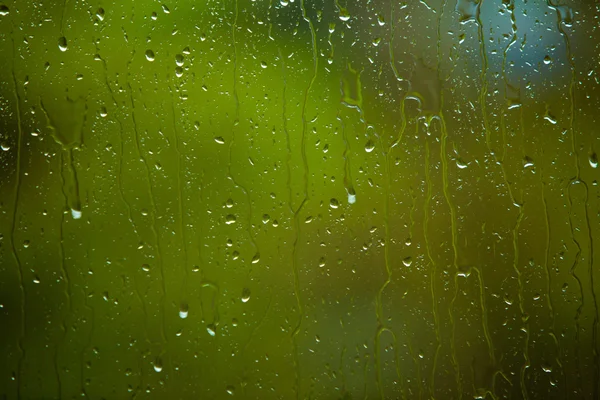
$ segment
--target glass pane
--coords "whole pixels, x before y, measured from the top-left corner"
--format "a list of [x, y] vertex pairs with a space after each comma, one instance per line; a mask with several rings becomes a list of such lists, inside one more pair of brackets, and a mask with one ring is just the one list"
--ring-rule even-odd
[[137, 398], [460, 399], [599, 398], [600, 392], [598, 244], [600, 240], [600, 192], [598, 188], [600, 8], [595, 2], [503, 0], [349, 1], [345, 0], [99, 1], [30, 2], [0, 1], [0, 355], [0, 397], [9, 399], [70, 398]]

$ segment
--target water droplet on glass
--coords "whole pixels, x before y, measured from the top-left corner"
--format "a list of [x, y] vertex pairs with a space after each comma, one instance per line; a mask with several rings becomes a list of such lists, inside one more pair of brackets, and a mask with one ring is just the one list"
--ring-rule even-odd
[[233, 200], [230, 198], [228, 198], [225, 204], [227, 208], [232, 208], [234, 204]]
[[552, 370], [551, 366], [547, 365], [548, 364], [543, 364], [542, 366], [542, 370], [547, 373], [551, 373], [552, 371]]
[[225, 142], [224, 138], [220, 136], [214, 138], [215, 142], [219, 144], [224, 144]]
[[33, 280], [33, 283], [38, 284], [41, 282], [39, 277], [36, 275]]
[[250, 299], [250, 297], [251, 293], [249, 288], [244, 288], [242, 292], [242, 294], [241, 299], [243, 303], [247, 303]]
[[378, 18], [378, 24], [381, 26], [385, 25], [385, 20], [383, 15], [381, 14], [379, 14], [377, 20]]
[[23, 243], [23, 247], [26, 248], [28, 248], [30, 246], [30, 242], [29, 240], [25, 240]]
[[270, 216], [267, 214], [263, 214], [262, 219], [263, 224], [267, 224], [270, 220]]
[[149, 272], [150, 268], [148, 264], [143, 264], [142, 267], [141, 267], [144, 272]]
[[595, 152], [591, 154], [590, 153], [589, 159], [589, 163], [592, 168], [597, 168], [598, 166], [598, 159], [596, 154]]
[[164, 4], [162, 4], [162, 9], [165, 14], [169, 14], [170, 12], [169, 8]]
[[258, 253], [256, 253], [253, 257], [251, 261], [252, 264], [255, 264], [259, 262], [260, 260], [260, 254]]
[[456, 160], [456, 164], [459, 169], [464, 169], [468, 167], [468, 164], [461, 159], [459, 158], [457, 159]]
[[339, 203], [337, 199], [333, 198], [330, 201], [330, 207], [333, 209], [337, 209], [339, 207]]
[[236, 222], [236, 218], [235, 215], [229, 214], [228, 216], [227, 214], [225, 221], [228, 225], [232, 224]]
[[348, 191], [348, 203], [351, 204], [355, 204], [356, 202], [356, 194], [352, 191]]
[[226, 387], [226, 391], [229, 395], [233, 395], [235, 391], [235, 387], [231, 385], [229, 385]]
[[340, 11], [339, 18], [340, 20], [345, 22], [349, 20], [350, 19], [350, 15], [346, 9], [342, 8]]
[[523, 164], [523, 168], [527, 168], [535, 166], [533, 161], [530, 157], [526, 156], [524, 159]]
[[263, 69], [267, 68], [268, 64], [267, 66], [267, 63], [264, 61], [261, 62], [261, 66]]
[[216, 334], [216, 326], [214, 324], [211, 324], [207, 325], [207, 331], [210, 336], [214, 337]]
[[184, 64], [184, 58], [182, 54], [177, 54], [175, 57], [176, 65], [180, 67], [182, 67]]
[[66, 37], [62, 36], [64, 37], [60, 37], [58, 41], [58, 44], [60, 51], [64, 52], [67, 51], [68, 47], [67, 41]]
[[404, 266], [409, 267], [410, 267], [412, 263], [412, 259], [409, 255], [408, 257], [404, 258], [402, 261], [404, 265]]
[[372, 140], [368, 140], [366, 144], [365, 145], [365, 151], [369, 153], [373, 151], [375, 146], [374, 142]]
[[550, 56], [548, 55], [546, 55], [543, 60], [544, 64], [548, 65], [548, 64], [552, 63], [552, 60]]
[[5, 5], [0, 5], [0, 16], [5, 16], [9, 14], [9, 8]]
[[189, 309], [188, 308], [188, 304], [186, 303], [181, 303], [179, 313], [179, 317], [182, 319], [186, 319], [188, 316]]
[[78, 220], [76, 219], [80, 219], [82, 216], [82, 212], [80, 210], [72, 209], [71, 210], [72, 218]]
[[153, 51], [149, 49], [147, 51], [146, 49], [145, 55], [146, 59], [151, 62], [155, 60], [155, 55]]
[[96, 17], [101, 21], [103, 21], [105, 17], [105, 10], [103, 8], [99, 8], [96, 12]]
[[326, 260], [325, 257], [321, 257], [319, 260], [319, 267], [323, 268], [326, 264]]
[[161, 372], [163, 368], [161, 359], [157, 357], [153, 363], [153, 367], [156, 372]]

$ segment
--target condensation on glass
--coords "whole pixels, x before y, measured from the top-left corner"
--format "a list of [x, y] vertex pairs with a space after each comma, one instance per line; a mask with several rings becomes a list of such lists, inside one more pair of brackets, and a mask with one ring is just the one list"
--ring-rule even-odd
[[0, 12], [0, 397], [8, 399], [103, 398], [418, 399], [592, 399], [600, 397], [598, 246], [600, 242], [599, 127], [600, 5], [592, 1], [447, 0], [353, 2], [348, 0], [102, 1], [35, 2], [2, 0]]

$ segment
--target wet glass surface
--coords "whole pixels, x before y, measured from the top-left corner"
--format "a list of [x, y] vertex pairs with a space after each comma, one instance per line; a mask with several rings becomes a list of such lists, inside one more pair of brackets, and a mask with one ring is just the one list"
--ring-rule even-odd
[[246, 398], [272, 399], [594, 399], [600, 396], [598, 244], [600, 240], [599, 127], [600, 6], [592, 2], [500, 0], [387, 1], [232, 0], [220, 1], [72, 1], [41, 3], [12, 0], [0, 5], [0, 399]]

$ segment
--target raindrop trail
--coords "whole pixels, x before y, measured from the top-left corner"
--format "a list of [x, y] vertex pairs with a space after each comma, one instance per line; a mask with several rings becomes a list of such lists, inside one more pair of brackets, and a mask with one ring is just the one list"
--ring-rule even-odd
[[175, 140], [175, 146], [177, 157], [177, 169], [176, 173], [177, 177], [179, 225], [181, 233], [182, 241], [181, 245], [183, 249], [184, 257], [184, 263], [183, 267], [184, 271], [182, 275], [182, 287], [181, 296], [186, 299], [187, 293], [187, 287], [186, 283], [189, 282], [189, 270], [188, 266], [189, 260], [188, 255], [186, 233], [184, 216], [183, 193], [181, 182], [182, 169], [181, 165], [182, 155], [179, 136], [177, 130], [175, 104], [175, 99], [173, 95], [173, 89], [169, 87], [171, 98], [171, 104], [172, 118], [173, 132]]
[[[64, 229], [65, 216], [65, 212], [62, 208], [60, 211], [59, 234], [59, 245], [58, 249], [59, 253], [61, 274], [65, 280], [66, 286], [65, 293], [69, 307], [69, 312], [62, 321], [61, 326], [63, 333], [61, 343], [66, 343], [67, 331], [67, 316], [72, 315], [73, 311], [72, 297], [71, 295], [72, 291], [71, 280], [67, 269], [65, 265]], [[62, 150], [59, 154], [60, 173], [62, 182], [62, 192], [66, 207], [69, 207], [68, 195], [66, 191], [65, 167], [64, 166], [65, 162], [62, 155]], [[58, 388], [59, 398], [63, 398], [62, 393], [62, 388], [59, 369], [57, 373], [59, 377], [58, 384]], [[57, 345], [56, 359], [55, 360], [57, 369], [59, 368], [58, 361], [58, 349], [63, 346]], [[67, 155], [68, 159], [72, 157], [72, 150], [69, 148]]]
[[430, 173], [430, 150], [429, 141], [425, 141], [425, 180], [427, 183], [427, 192], [424, 207], [423, 231], [426, 253], [432, 269], [430, 284], [430, 288], [432, 299], [432, 311], [434, 319], [434, 323], [436, 340], [436, 345], [430, 379], [430, 397], [435, 398], [435, 375], [437, 368], [438, 357], [442, 346], [441, 339], [441, 332], [438, 311], [438, 300], [436, 296], [435, 285], [435, 281], [437, 274], [437, 265], [434, 260], [431, 251], [431, 246], [429, 242], [429, 214], [432, 197], [432, 185]]
[[[600, 319], [600, 312], [594, 286], [593, 241], [591, 225], [589, 217], [589, 191], [587, 183], [581, 179], [580, 160], [580, 156], [577, 146], [574, 127], [575, 113], [575, 98], [574, 94], [576, 79], [576, 70], [571, 45], [571, 39], [563, 27], [559, 8], [553, 4], [551, 0], [547, 0], [548, 7], [556, 11], [557, 21], [557, 28], [564, 40], [566, 51], [566, 55], [570, 67], [571, 77], [569, 87], [570, 111], [569, 129], [571, 140], [572, 152], [575, 158], [576, 177], [571, 179], [568, 185], [568, 196], [570, 211], [570, 224], [574, 241], [578, 249], [578, 256], [575, 258], [577, 263], [582, 249], [574, 235], [572, 219], [572, 201], [570, 188], [576, 183], [582, 183], [585, 190], [585, 200], [584, 205], [587, 234], [589, 245], [588, 258], [589, 256], [589, 266], [588, 271], [590, 283], [590, 289], [594, 310], [594, 317], [592, 325], [592, 350], [594, 362], [594, 377], [593, 398], [600, 398], [600, 355], [598, 347], [598, 327]], [[582, 283], [575, 273], [576, 263], [571, 270], [571, 274], [578, 282], [581, 292], [581, 304], [576, 314], [577, 336], [579, 335], [579, 319], [584, 303], [583, 299], [584, 295]]]
[[481, 7], [484, 0], [481, 0], [476, 9], [476, 21], [478, 28], [478, 38], [480, 45], [480, 50], [482, 65], [482, 70], [480, 76], [481, 90], [479, 98], [482, 115], [485, 134], [486, 142], [488, 149], [492, 154], [494, 153], [491, 147], [491, 143], [489, 123], [487, 115], [487, 109], [486, 100], [488, 89], [487, 74], [488, 66], [488, 62], [485, 43], [485, 37], [483, 29], [483, 24], [481, 20]]
[[[442, 347], [440, 323], [438, 308], [438, 299], [436, 298], [435, 281], [437, 274], [437, 266], [431, 253], [431, 246], [429, 242], [429, 214], [431, 203], [433, 197], [432, 188], [432, 183], [430, 173], [430, 146], [426, 136], [425, 141], [425, 180], [427, 184], [427, 193], [424, 208], [423, 233], [427, 257], [430, 263], [432, 269], [430, 283], [430, 288], [432, 299], [432, 312], [434, 319], [434, 325], [436, 340], [436, 345], [430, 379], [429, 396], [435, 398], [435, 377], [439, 354]], [[446, 4], [446, 0], [442, 0], [437, 22], [437, 62], [438, 66], [437, 70], [438, 78], [440, 82], [440, 75], [442, 55], [441, 40], [441, 25], [443, 18]], [[442, 89], [440, 96], [440, 115], [443, 111], [443, 106], [444, 98]]]
[[376, 379], [377, 385], [381, 399], [384, 399], [384, 395], [382, 378], [380, 354], [380, 335], [387, 329], [384, 324], [383, 311], [383, 293], [392, 280], [392, 273], [390, 255], [390, 246], [391, 242], [389, 218], [390, 214], [389, 210], [390, 206], [391, 177], [390, 166], [391, 160], [389, 156], [390, 148], [385, 156], [385, 164], [386, 188], [384, 206], [384, 218], [385, 240], [384, 252], [385, 268], [385, 280], [377, 292], [376, 301], [376, 313], [377, 327], [374, 344], [374, 359], [376, 370]]
[[[140, 238], [141, 238], [133, 218], [131, 210], [131, 206], [125, 196], [123, 188], [123, 166], [124, 144], [124, 132], [123, 123], [119, 117], [115, 116], [115, 119], [119, 125], [119, 159], [117, 175], [117, 180], [119, 191], [119, 195], [127, 210], [128, 219], [132, 225], [135, 234]], [[118, 103], [116, 99], [115, 94], [108, 80], [108, 69], [106, 61], [104, 58], [100, 58], [102, 62], [104, 75], [104, 81], [115, 107], [118, 108]], [[99, 55], [100, 49], [96, 44], [96, 51]]]
[[519, 289], [518, 293], [519, 305], [521, 320], [525, 326], [526, 337], [523, 349], [523, 354], [525, 361], [520, 370], [520, 382], [522, 397], [526, 400], [529, 398], [525, 381], [525, 376], [526, 370], [530, 367], [529, 346], [530, 331], [529, 326], [529, 320], [524, 307], [523, 283], [522, 274], [518, 267], [520, 255], [518, 241], [518, 236], [521, 222], [524, 216], [524, 205], [519, 210], [517, 220], [513, 229], [513, 268], [517, 276], [517, 280]]
[[[151, 230], [156, 246], [156, 255], [160, 273], [162, 294], [159, 301], [162, 316], [161, 321], [161, 337], [163, 342], [163, 346], [167, 346], [168, 342], [166, 338], [166, 312], [165, 308], [166, 286], [164, 271], [163, 260], [157, 226], [157, 220], [156, 215], [157, 211], [152, 186], [150, 171], [146, 157], [142, 154], [138, 126], [136, 118], [136, 110], [135, 101], [133, 95], [133, 89], [129, 80], [130, 76], [129, 68], [135, 54], [133, 50], [132, 59], [128, 62], [127, 69], [127, 73], [128, 79], [127, 84], [129, 91], [131, 107], [131, 116], [134, 130], [137, 154], [138, 158], [142, 161], [146, 172], [146, 180], [148, 193], [152, 209], [152, 219]], [[164, 347], [161, 351], [161, 355], [165, 353], [166, 349]]]
[[549, 263], [550, 253], [550, 241], [551, 237], [550, 218], [548, 210], [548, 205], [545, 193], [545, 189], [546, 185], [544, 172], [543, 168], [540, 168], [540, 172], [541, 194], [545, 220], [546, 229], [544, 262], [546, 275], [546, 280], [547, 302], [551, 320], [550, 333], [554, 341], [557, 354], [555, 359], [558, 365], [561, 369], [560, 373], [563, 379], [564, 397], [568, 397], [566, 392], [567, 388], [566, 383], [566, 378], [563, 367], [562, 360], [562, 351], [560, 343], [556, 333], [556, 319], [551, 294], [551, 272]]
[[449, 184], [448, 179], [448, 162], [446, 146], [447, 146], [448, 133], [446, 127], [442, 109], [443, 105], [443, 97], [441, 101], [439, 120], [441, 128], [441, 136], [440, 157], [442, 165], [442, 183], [443, 193], [445, 200], [450, 212], [452, 245], [453, 253], [453, 260], [452, 264], [455, 272], [455, 291], [448, 310], [452, 333], [451, 348], [452, 357], [452, 362], [456, 375], [456, 381], [459, 398], [462, 398], [463, 392], [460, 376], [460, 369], [457, 358], [456, 349], [456, 327], [454, 317], [454, 305], [458, 295], [458, 284], [457, 280], [458, 264], [458, 254], [456, 216], [455, 209], [450, 199], [448, 188]]
[[[576, 77], [575, 64], [571, 47], [571, 40], [565, 31], [561, 23], [560, 13], [559, 9], [548, 0], [548, 6], [556, 11], [558, 29], [565, 41], [566, 53], [571, 71], [571, 81], [569, 87], [570, 111], [569, 128], [571, 139], [571, 150], [575, 156], [575, 166], [577, 173], [577, 177], [569, 182], [569, 188], [575, 183], [579, 181], [585, 189], [585, 201], [584, 205], [586, 226], [589, 245], [589, 265], [588, 272], [590, 279], [590, 290], [594, 307], [594, 320], [592, 324], [592, 351], [594, 358], [594, 380], [593, 398], [600, 398], [600, 354], [598, 348], [598, 324], [600, 320], [600, 312], [594, 284], [594, 244], [592, 236], [592, 229], [589, 216], [589, 191], [587, 183], [581, 179], [580, 157], [575, 136], [574, 122], [575, 120], [575, 81]], [[581, 304], [580, 309], [583, 309], [583, 288], [580, 280], [577, 278], [581, 291]], [[577, 245], [578, 251], [581, 252], [581, 248], [578, 242]], [[582, 311], [578, 310], [577, 321], [581, 313]], [[569, 189], [569, 201], [571, 202], [571, 193]], [[572, 271], [574, 277], [575, 275], [575, 265]], [[572, 240], [575, 241], [574, 235]], [[570, 211], [569, 215], [573, 215]]]
[[316, 79], [318, 67], [318, 55], [315, 29], [312, 21], [308, 16], [305, 0], [301, 0], [300, 5], [303, 19], [308, 25], [311, 35], [313, 62], [313, 72], [309, 83], [306, 89], [302, 106], [302, 113], [301, 151], [303, 166], [303, 198], [300, 204], [294, 213], [294, 231], [297, 233], [294, 239], [292, 259], [294, 275], [294, 289], [298, 310], [298, 322], [292, 333], [292, 338], [294, 350], [295, 384], [296, 397], [300, 399], [300, 393], [301, 389], [300, 384], [299, 357], [298, 353], [297, 338], [302, 322], [304, 316], [304, 312], [300, 296], [299, 272], [298, 261], [298, 244], [300, 233], [300, 214], [309, 199], [308, 188], [309, 170], [306, 152], [306, 143], [307, 123], [306, 110], [310, 93]]
[[24, 344], [25, 336], [27, 331], [26, 320], [26, 306], [27, 292], [24, 283], [24, 277], [22, 265], [16, 249], [15, 240], [15, 235], [17, 231], [17, 224], [18, 206], [20, 198], [21, 178], [21, 156], [23, 129], [21, 115], [21, 97], [18, 91], [18, 87], [16, 75], [16, 62], [17, 58], [16, 44], [14, 38], [14, 28], [13, 26], [12, 37], [12, 57], [13, 59], [12, 78], [14, 90], [18, 134], [17, 143], [17, 153], [15, 177], [15, 183], [13, 193], [13, 206], [10, 241], [12, 255], [15, 261], [18, 271], [20, 292], [21, 314], [20, 335], [18, 341], [18, 347], [20, 354], [17, 368], [16, 377], [17, 393], [18, 399], [21, 399], [21, 375], [23, 364], [26, 354]]
[[[240, 115], [240, 108], [237, 88], [238, 82], [238, 73], [237, 48], [236, 31], [238, 27], [238, 16], [239, 12], [238, 5], [238, 0], [235, 0], [234, 5], [234, 19], [232, 25], [233, 62], [233, 96], [235, 103], [235, 116], [231, 140], [228, 147], [228, 177], [233, 183], [233, 184], [243, 192], [248, 202], [248, 217], [247, 232], [252, 245], [255, 251], [255, 254], [259, 254], [259, 250], [252, 231], [252, 211], [253, 213], [252, 201], [248, 190], [238, 182], [232, 172], [232, 149], [235, 143], [235, 137], [236, 127], [239, 123]], [[251, 271], [251, 267], [248, 272], [248, 275]]]

